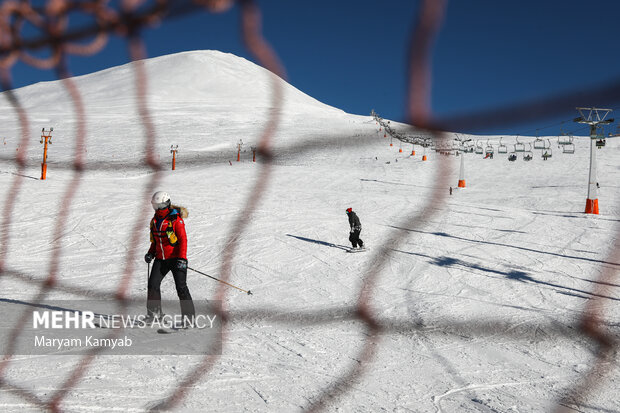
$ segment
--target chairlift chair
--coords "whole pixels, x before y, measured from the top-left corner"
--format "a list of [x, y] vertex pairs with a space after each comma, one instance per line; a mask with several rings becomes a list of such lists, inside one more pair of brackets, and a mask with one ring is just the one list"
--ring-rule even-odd
[[533, 158], [532, 144], [530, 142], [529, 145], [529, 150], [525, 152], [524, 153], [523, 161], [531, 161]]
[[549, 140], [547, 140], [548, 143], [541, 152], [541, 157], [542, 155], [543, 160], [547, 160], [548, 158], [552, 157], [552, 152], [551, 145]]
[[573, 136], [569, 135], [562, 135], [558, 137], [558, 145], [571, 145], [573, 141]]
[[517, 143], [514, 146], [514, 152], [525, 152], [525, 145], [519, 141], [517, 136], [516, 139]]
[[568, 144], [564, 144], [562, 147], [562, 153], [573, 154], [575, 151], [575, 145], [572, 143]]
[[490, 145], [488, 140], [487, 139], [487, 144], [485, 149], [485, 153], [488, 155], [493, 155], [494, 153], [494, 149], [492, 145]]
[[514, 151], [509, 154], [508, 159], [509, 161], [513, 162], [517, 160], [517, 156], [515, 152]]
[[605, 146], [606, 144], [606, 139], [598, 139], [597, 138], [596, 143], [597, 148], [600, 148]]
[[534, 149], [545, 149], [545, 141], [542, 139], [538, 137], [537, 137], [534, 142]]
[[498, 148], [498, 153], [503, 154], [504, 154], [508, 152], [508, 150], [507, 146], [502, 143], [502, 139], [500, 136], [500, 142]]
[[477, 140], [476, 144], [475, 153], [478, 154], [483, 154], [484, 150], [483, 151], [483, 147]]

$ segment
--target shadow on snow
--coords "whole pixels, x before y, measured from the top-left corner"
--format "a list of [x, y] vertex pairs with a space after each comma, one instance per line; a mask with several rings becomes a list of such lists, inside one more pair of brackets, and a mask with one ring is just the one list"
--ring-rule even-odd
[[537, 280], [533, 278], [525, 271], [517, 270], [503, 271], [485, 267], [479, 264], [471, 263], [458, 259], [444, 256], [442, 257], [432, 258], [431, 263], [438, 266], [445, 267], [449, 267], [453, 268], [458, 266], [493, 274], [501, 275], [507, 279], [525, 283], [530, 283], [548, 286], [559, 290], [558, 293], [577, 297], [587, 299], [591, 297], [598, 297], [616, 301], [620, 301], [618, 298], [602, 295], [591, 292], [544, 281]]
[[477, 240], [448, 234], [444, 232], [430, 232], [393, 226], [389, 226], [396, 229], [398, 229], [423, 234], [439, 236], [475, 243], [498, 246], [516, 249], [544, 255], [549, 255], [557, 257], [585, 261], [599, 264], [603, 264], [620, 267], [620, 263], [611, 262], [584, 257], [575, 256], [539, 250], [537, 249], [502, 243], [490, 241]]
[[328, 242], [317, 240], [312, 239], [304, 237], [289, 234], [285, 234], [288, 236], [302, 241], [309, 242], [317, 244], [334, 248], [342, 249], [347, 251], [350, 250], [350, 247], [342, 245], [330, 243]]

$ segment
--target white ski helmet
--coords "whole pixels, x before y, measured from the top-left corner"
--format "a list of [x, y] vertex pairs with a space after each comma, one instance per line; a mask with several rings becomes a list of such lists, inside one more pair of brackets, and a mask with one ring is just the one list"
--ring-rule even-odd
[[155, 193], [154, 194], [151, 201], [152, 206], [156, 210], [161, 209], [165, 209], [169, 207], [171, 202], [170, 197], [168, 193], [164, 191], [159, 191]]

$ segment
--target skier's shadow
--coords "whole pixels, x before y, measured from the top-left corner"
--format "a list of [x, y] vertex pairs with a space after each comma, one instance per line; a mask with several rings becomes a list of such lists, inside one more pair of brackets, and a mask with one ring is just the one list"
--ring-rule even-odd
[[304, 237], [289, 234], [285, 234], [290, 237], [291, 237], [307, 242], [315, 243], [321, 245], [339, 249], [346, 250], [347, 252], [351, 248], [343, 245], [335, 244], [323, 241], [311, 239]]

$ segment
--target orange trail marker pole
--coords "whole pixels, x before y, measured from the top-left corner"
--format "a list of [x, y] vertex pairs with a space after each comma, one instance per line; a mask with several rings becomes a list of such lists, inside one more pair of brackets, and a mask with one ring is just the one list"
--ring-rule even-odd
[[240, 160], [240, 156], [241, 148], [243, 144], [242, 140], [240, 139], [237, 145], [238, 146], [237, 161], [238, 163]]
[[48, 144], [52, 144], [51, 135], [53, 128], [47, 131], [43, 127], [40, 143], [44, 145], [43, 160], [41, 164], [41, 180], [46, 180], [47, 165], [46, 161], [47, 157]]
[[173, 154], [172, 163], [172, 170], [175, 170], [176, 168], [176, 155], [178, 151], [178, 145], [171, 145], [171, 150], [169, 151]]
[[460, 166], [460, 170], [458, 183], [458, 187], [461, 188], [465, 188], [466, 186], [465, 182], [464, 163], [464, 155], [465, 154], [461, 153]]

